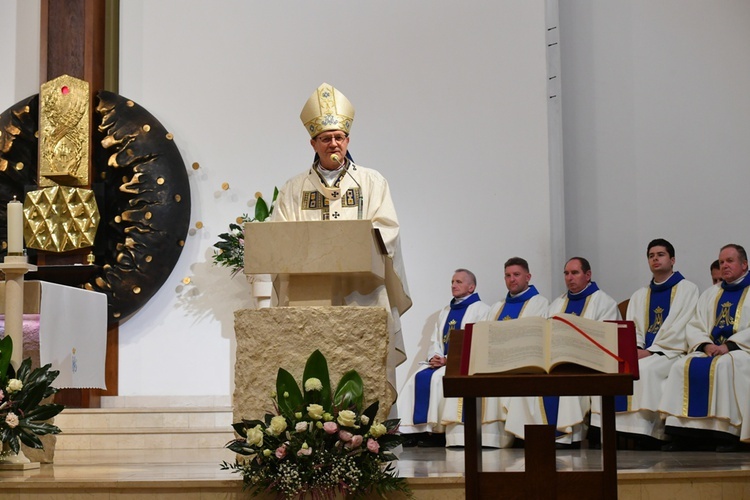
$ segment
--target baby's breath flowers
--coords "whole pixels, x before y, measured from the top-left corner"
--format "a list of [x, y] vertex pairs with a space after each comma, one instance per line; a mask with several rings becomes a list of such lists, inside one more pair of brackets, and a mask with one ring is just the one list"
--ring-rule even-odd
[[345, 373], [335, 391], [330, 387], [327, 364], [321, 352], [315, 351], [310, 357], [305, 368], [305, 378], [301, 389], [288, 371], [279, 370], [276, 393], [282, 396], [273, 398], [277, 415], [266, 414], [263, 420], [244, 420], [233, 425], [239, 437], [226, 445], [229, 449], [248, 458], [231, 464], [224, 461], [221, 468], [242, 474], [244, 486], [256, 494], [273, 492], [285, 498], [333, 498], [338, 495], [359, 497], [373, 492], [385, 498], [394, 492], [411, 493], [404, 479], [398, 477], [391, 462], [397, 458], [389, 451], [401, 444], [402, 438], [397, 432], [398, 420], [387, 420], [381, 423], [376, 418], [380, 404], [376, 401], [365, 408], [361, 377], [354, 371]]

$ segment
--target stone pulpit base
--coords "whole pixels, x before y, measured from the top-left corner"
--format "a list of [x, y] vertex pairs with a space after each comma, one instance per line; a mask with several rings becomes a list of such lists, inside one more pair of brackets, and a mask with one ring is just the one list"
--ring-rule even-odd
[[387, 311], [383, 308], [365, 307], [321, 306], [317, 307], [279, 307], [254, 310], [244, 309], [235, 311], [236, 355], [233, 405], [234, 421], [238, 422], [242, 419], [262, 419], [266, 413], [274, 413], [271, 395], [274, 391], [278, 368], [283, 368], [292, 374], [300, 385], [305, 364], [310, 354], [318, 348], [327, 359], [333, 391], [343, 374], [353, 369], [359, 373], [364, 383], [365, 407], [376, 400], [380, 402], [378, 417], [381, 421], [386, 419], [395, 396], [387, 380], [387, 364], [388, 344]]

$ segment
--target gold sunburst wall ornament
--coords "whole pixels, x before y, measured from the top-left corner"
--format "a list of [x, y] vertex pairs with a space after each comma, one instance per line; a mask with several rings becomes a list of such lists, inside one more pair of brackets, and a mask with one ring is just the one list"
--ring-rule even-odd
[[63, 75], [42, 85], [40, 94], [39, 175], [39, 186], [44, 187], [57, 185], [80, 186], [89, 186], [90, 91], [88, 82], [67, 75]]
[[54, 186], [26, 193], [24, 205], [24, 237], [28, 248], [56, 252], [63, 252], [93, 246], [100, 219], [100, 213], [92, 190], [65, 186]]

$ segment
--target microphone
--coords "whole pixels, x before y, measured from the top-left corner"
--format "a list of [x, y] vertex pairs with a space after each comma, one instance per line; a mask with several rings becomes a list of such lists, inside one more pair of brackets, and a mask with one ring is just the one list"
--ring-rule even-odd
[[[357, 219], [362, 221], [363, 215], [363, 198], [361, 185], [357, 181], [349, 171], [347, 167], [346, 172], [354, 182], [358, 188], [358, 206]], [[345, 163], [341, 161], [338, 154], [335, 153], [330, 156], [331, 160], [338, 163], [341, 167]]]

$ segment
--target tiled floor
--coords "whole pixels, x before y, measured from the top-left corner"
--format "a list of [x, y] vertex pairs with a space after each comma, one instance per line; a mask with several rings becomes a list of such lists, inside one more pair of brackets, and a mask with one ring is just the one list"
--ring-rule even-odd
[[[0, 484], [21, 482], [28, 483], [72, 482], [81, 483], [116, 483], [162, 481], [235, 481], [239, 477], [219, 468], [221, 461], [233, 461], [234, 455], [226, 449], [159, 449], [155, 450], [57, 450], [53, 465], [44, 465], [38, 470], [21, 473], [0, 471]], [[731, 473], [747, 474], [750, 481], [750, 453], [666, 452], [618, 451], [618, 469], [621, 479], [633, 474], [665, 475], [686, 474], [695, 476]], [[397, 464], [401, 476], [412, 478], [462, 477], [464, 470], [463, 448], [409, 448], [401, 451]], [[523, 449], [485, 449], [483, 453], [484, 471], [518, 471], [524, 468]], [[595, 470], [601, 467], [601, 453], [593, 450], [558, 450], [557, 455], [557, 470]]]

